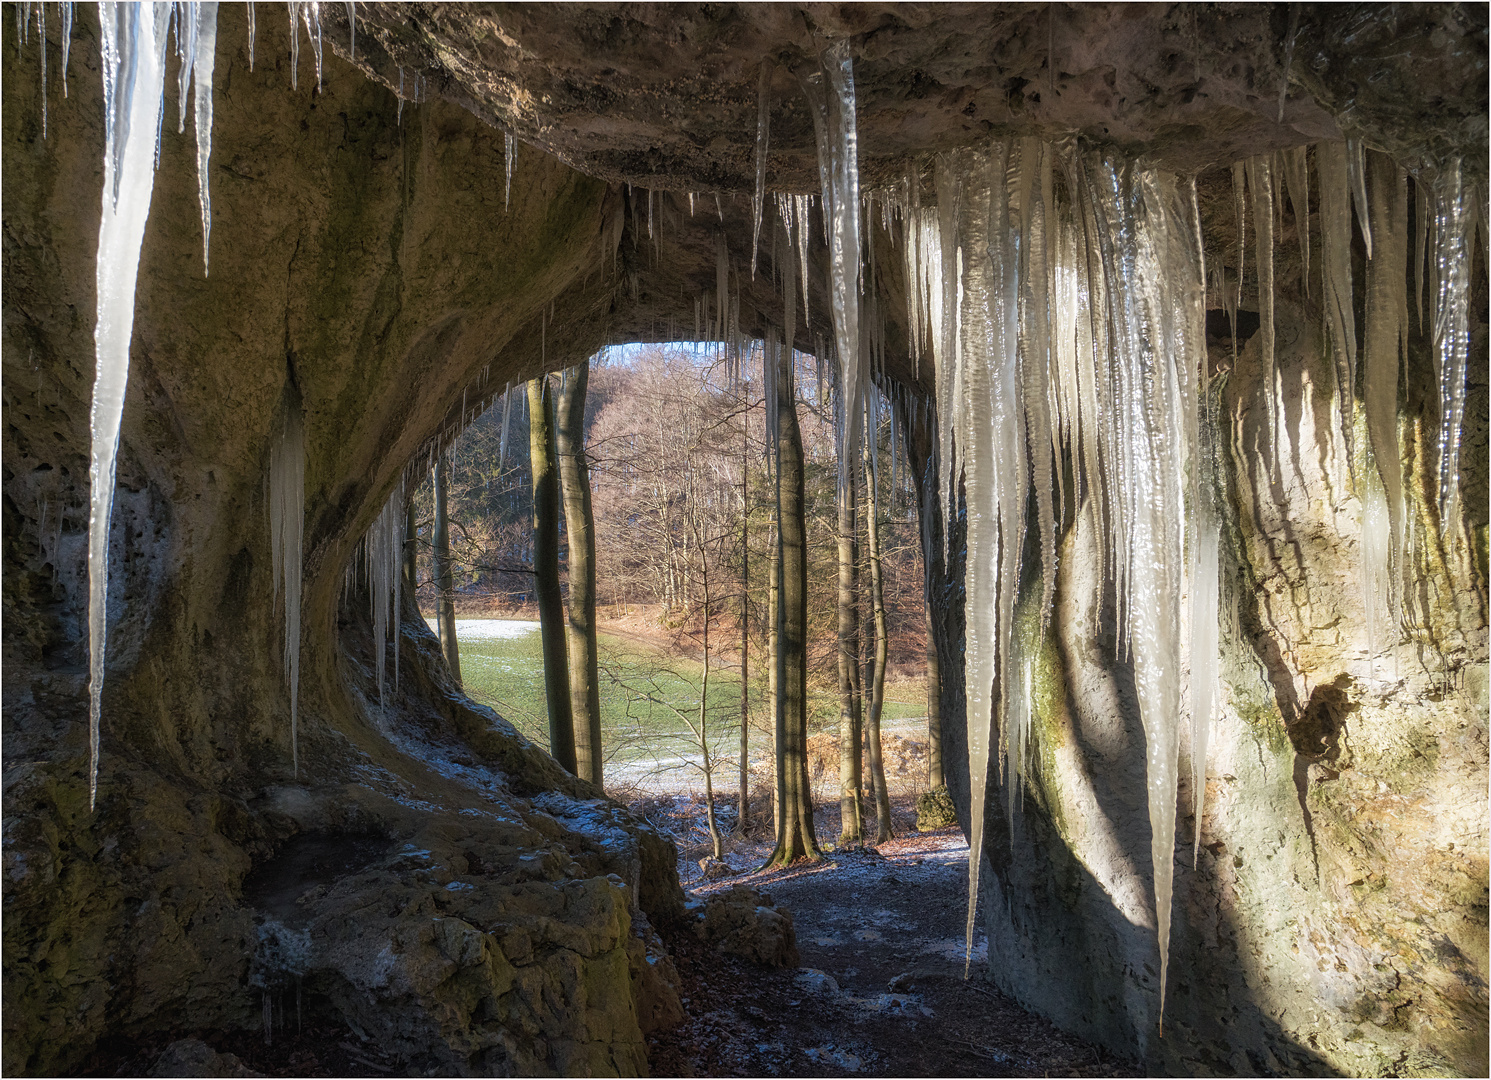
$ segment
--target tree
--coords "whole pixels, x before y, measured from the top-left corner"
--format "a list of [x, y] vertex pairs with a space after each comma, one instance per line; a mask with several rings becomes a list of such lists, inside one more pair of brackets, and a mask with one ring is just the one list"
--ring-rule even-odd
[[603, 788], [603, 752], [601, 726], [596, 617], [595, 533], [584, 433], [585, 412], [590, 363], [588, 359], [569, 370], [559, 393], [556, 442], [568, 544], [568, 663], [577, 775]]
[[560, 503], [552, 387], [546, 375], [527, 382], [530, 419], [530, 466], [533, 479], [533, 565], [540, 616], [551, 754], [564, 769], [576, 774], [577, 767], [567, 659], [564, 607], [560, 586], [558, 556]]
[[776, 395], [777, 433], [776, 460], [780, 578], [777, 618], [777, 732], [776, 765], [780, 820], [776, 846], [765, 867], [786, 866], [801, 858], [816, 860], [822, 858], [816, 842], [806, 755], [807, 723], [807, 564], [803, 443], [796, 413], [793, 350], [772, 344], [767, 347], [776, 353]]
[[838, 516], [837, 554], [838, 558], [837, 623], [838, 659], [837, 670], [840, 705], [839, 730], [841, 831], [838, 843], [842, 848], [863, 844], [862, 767], [860, 751], [861, 719], [857, 689], [859, 654], [856, 487], [854, 470], [850, 469], [847, 483], [840, 485], [837, 502]]
[[434, 505], [433, 548], [437, 594], [437, 624], [445, 659], [451, 674], [457, 684], [461, 683], [460, 663], [454, 613], [453, 567], [450, 546], [448, 504], [449, 457], [443, 453], [438, 456], [432, 471], [432, 489]]
[[866, 733], [870, 771], [874, 789], [877, 821], [875, 843], [881, 843], [891, 839], [889, 799], [883, 763], [880, 733], [880, 719], [884, 701], [884, 688], [888, 651], [888, 644], [879, 529], [878, 472], [872, 441], [876, 436], [875, 430], [867, 423], [866, 428], [868, 436], [863, 445], [863, 459], [866, 499], [866, 533], [870, 574], [871, 603], [874, 622], [874, 639]]

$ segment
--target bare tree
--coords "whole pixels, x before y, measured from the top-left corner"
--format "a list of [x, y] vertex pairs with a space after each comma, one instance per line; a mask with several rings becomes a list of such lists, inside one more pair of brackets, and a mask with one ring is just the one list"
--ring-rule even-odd
[[821, 859], [815, 836], [812, 800], [806, 760], [807, 718], [807, 568], [804, 459], [802, 439], [796, 411], [793, 353], [790, 347], [777, 350], [776, 407], [778, 432], [776, 458], [780, 579], [777, 619], [777, 731], [776, 764], [780, 819], [776, 847], [764, 866], [787, 866], [800, 858]]
[[560, 503], [552, 389], [547, 375], [527, 383], [530, 418], [530, 466], [533, 479], [533, 515], [535, 591], [539, 602], [551, 752], [556, 762], [573, 774], [577, 769], [567, 656], [565, 619], [558, 564]]
[[584, 433], [585, 410], [590, 364], [589, 359], [568, 370], [559, 395], [556, 443], [566, 525], [569, 587], [568, 608], [568, 650], [569, 684], [578, 775], [603, 788], [603, 756], [599, 685], [596, 613], [595, 534]]
[[873, 784], [877, 821], [875, 843], [891, 840], [890, 807], [883, 762], [880, 732], [880, 720], [884, 702], [884, 688], [888, 649], [887, 629], [881, 560], [878, 488], [879, 478], [873, 441], [877, 433], [867, 424], [867, 437], [863, 445], [866, 532], [870, 578], [871, 605], [874, 623], [874, 639], [866, 733], [870, 771]]
[[458, 685], [461, 681], [460, 662], [455, 624], [453, 568], [450, 543], [448, 508], [449, 457], [444, 453], [440, 453], [432, 470], [432, 487], [434, 506], [433, 548], [437, 594], [437, 624], [445, 660], [452, 676]]

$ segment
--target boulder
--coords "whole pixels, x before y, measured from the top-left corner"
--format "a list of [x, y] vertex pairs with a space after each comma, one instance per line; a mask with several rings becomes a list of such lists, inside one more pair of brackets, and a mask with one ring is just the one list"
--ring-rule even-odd
[[704, 901], [702, 917], [696, 926], [696, 932], [703, 941], [717, 951], [771, 967], [796, 967], [799, 961], [791, 912], [776, 908], [767, 897], [748, 885], [737, 885], [728, 890], [710, 896]]

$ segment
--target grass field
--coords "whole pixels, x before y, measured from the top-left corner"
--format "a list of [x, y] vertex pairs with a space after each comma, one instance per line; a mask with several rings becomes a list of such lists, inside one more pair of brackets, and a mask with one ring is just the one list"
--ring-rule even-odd
[[[678, 767], [701, 760], [699, 742], [690, 724], [697, 725], [703, 666], [701, 662], [641, 646], [603, 632], [599, 637], [602, 734], [608, 763]], [[461, 619], [457, 631], [463, 682], [470, 697], [493, 708], [538, 745], [549, 748], [541, 643], [536, 623], [496, 620]], [[740, 694], [738, 673], [732, 668], [711, 667], [707, 727], [712, 757], [733, 760], [739, 737]], [[888, 686], [884, 715], [886, 724], [925, 715], [923, 685], [918, 681]], [[810, 731], [837, 729], [837, 694], [810, 691]], [[770, 712], [765, 700], [766, 684], [753, 678], [751, 690], [752, 728], [766, 738]]]

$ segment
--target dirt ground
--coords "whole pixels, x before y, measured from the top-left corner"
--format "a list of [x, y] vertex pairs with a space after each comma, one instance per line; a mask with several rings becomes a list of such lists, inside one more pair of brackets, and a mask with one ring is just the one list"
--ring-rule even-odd
[[[976, 935], [971, 979], [963, 979], [968, 848], [958, 827], [916, 834], [912, 797], [896, 797], [891, 818], [898, 837], [874, 850], [830, 852], [824, 861], [761, 874], [755, 870], [770, 853], [770, 838], [760, 836], [732, 842], [724, 860], [739, 872], [715, 881], [704, 881], [696, 861], [706, 853], [702, 803], [687, 797], [649, 799], [636, 805], [654, 824], [673, 833], [680, 842], [680, 874], [686, 889], [699, 899], [739, 884], [751, 884], [793, 915], [802, 967], [792, 970], [769, 970], [707, 952], [689, 931], [668, 941], [684, 985], [686, 1020], [680, 1027], [650, 1040], [652, 1074], [660, 1076], [1117, 1076], [1138, 1075], [1133, 1064], [1064, 1034], [993, 989], [983, 979], [983, 933]], [[819, 838], [838, 836], [838, 806], [822, 805], [816, 820]]]

